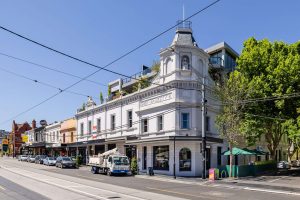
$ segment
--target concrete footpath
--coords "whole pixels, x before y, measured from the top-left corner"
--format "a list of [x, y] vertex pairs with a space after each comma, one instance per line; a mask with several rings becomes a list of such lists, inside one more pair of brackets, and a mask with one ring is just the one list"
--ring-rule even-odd
[[288, 180], [287, 182], [281, 183], [271, 182], [278, 179], [282, 179], [284, 178], [288, 179], [290, 177], [281, 177], [276, 179], [272, 179], [271, 181], [264, 181], [250, 180], [253, 179], [257, 179], [257, 177], [249, 177], [246, 179], [241, 178], [241, 179], [232, 178], [228, 178], [224, 179], [211, 181], [207, 179], [204, 180], [201, 178], [176, 177], [176, 179], [173, 179], [175, 178], [171, 176], [157, 175], [153, 176], [143, 175], [137, 175], [134, 177], [139, 178], [156, 180], [158, 181], [173, 182], [185, 184], [207, 185], [215, 186], [238, 187], [238, 186], [245, 187], [261, 188], [262, 189], [277, 190], [281, 191], [294, 192], [300, 193], [300, 177], [297, 177], [298, 180], [293, 180], [293, 184], [288, 183], [292, 181]]

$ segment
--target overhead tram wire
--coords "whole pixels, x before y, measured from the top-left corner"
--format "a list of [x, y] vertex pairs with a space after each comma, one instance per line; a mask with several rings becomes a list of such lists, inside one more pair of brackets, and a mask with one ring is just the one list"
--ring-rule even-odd
[[[0, 55], [4, 56], [8, 58], [23, 62], [41, 68], [52, 71], [62, 74], [72, 77], [80, 79], [82, 79], [82, 77], [76, 75], [63, 71], [47, 66], [40, 64], [27, 60], [10, 55], [6, 54], [7, 53], [0, 52]], [[85, 81], [93, 83], [97, 85], [104, 86], [109, 86], [107, 85], [93, 80], [87, 79]]]
[[[23, 75], [7, 70], [1, 67], [0, 66], [0, 70], [13, 75], [27, 80], [31, 81], [35, 83], [37, 83], [41, 85], [43, 85], [50, 88], [56, 89], [60, 91], [62, 90], [62, 89], [58, 87], [48, 83], [40, 81], [36, 79], [33, 79]], [[88, 97], [92, 97], [96, 99], [100, 99], [99, 98], [88, 95], [73, 91], [67, 90], [69, 91], [65, 91], [68, 93], [80, 96]]]
[[[178, 25], [182, 24], [193, 17], [204, 11], [217, 3], [222, 0], [216, 0], [210, 4], [191, 15], [185, 19], [179, 22], [162, 32], [143, 43], [119, 57], [111, 62], [102, 67], [101, 67], [97, 65], [81, 59], [48, 46], [29, 38], [13, 31], [6, 28], [2, 26], [0, 26], [0, 30], [1, 29], [10, 33], [14, 35], [30, 42], [47, 49], [56, 53], [74, 60], [87, 65], [100, 69], [99, 71], [102, 70], [127, 78], [132, 78], [130, 79], [138, 80], [138, 79], [112, 70], [106, 69], [109, 66], [120, 60], [144, 46], [161, 36], [173, 29], [177, 27]], [[159, 84], [153, 83], [155, 85], [168, 87], [173, 88], [172, 86], [167, 86], [163, 84]], [[196, 89], [183, 88], [182, 89], [189, 90], [194, 90]], [[83, 77], [82, 79], [87, 79]], [[182, 88], [180, 88], [176, 87], [176, 88], [180, 89]], [[97, 70], [96, 73], [98, 72]]]
[[[35, 105], [16, 115], [8, 120], [5, 120], [4, 123], [22, 115], [31, 110], [48, 101], [55, 97], [66, 90], [67, 90], [90, 77], [95, 74], [102, 70], [110, 71], [112, 73], [119, 74], [117, 75], [122, 75], [122, 74], [115, 72], [111, 70], [105, 69], [107, 67], [122, 59], [127, 56], [141, 48], [154, 40], [164, 34], [181, 24], [202, 12], [219, 2], [222, 0], [217, 0], [198, 11], [193, 14], [179, 23], [177, 23], [171, 27], [155, 36], [138, 46], [126, 53], [117, 58], [111, 62], [102, 67], [100, 67], [91, 63], [82, 60], [54, 49], [52, 48], [30, 39], [17, 33], [10, 30], [2, 26], [0, 26], [0, 30], [1, 29], [19, 37], [31, 42], [48, 49], [57, 53], [78, 61], [85, 64], [99, 68], [99, 69], [92, 73], [84, 77], [78, 81], [74, 83], [57, 93], [45, 99], [41, 102]], [[4, 124], [2, 123], [4, 122], [0, 123], [0, 124]]]

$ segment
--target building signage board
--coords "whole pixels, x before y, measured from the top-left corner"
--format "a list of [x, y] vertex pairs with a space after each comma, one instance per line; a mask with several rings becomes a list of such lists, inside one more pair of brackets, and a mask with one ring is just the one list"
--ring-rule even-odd
[[141, 107], [146, 107], [144, 106], [152, 105], [164, 102], [165, 101], [169, 100], [173, 98], [172, 93], [167, 93], [169, 94], [164, 95], [154, 98], [147, 100], [141, 102]]
[[22, 135], [22, 142], [26, 143], [27, 141], [28, 143], [28, 135]]
[[3, 139], [2, 142], [3, 145], [8, 145], [8, 139]]

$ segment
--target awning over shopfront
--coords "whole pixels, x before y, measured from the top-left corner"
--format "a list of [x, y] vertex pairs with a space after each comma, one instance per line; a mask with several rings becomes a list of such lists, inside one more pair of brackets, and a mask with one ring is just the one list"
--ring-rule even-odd
[[82, 142], [84, 141], [79, 142], [71, 143], [66, 144], [67, 147], [84, 147], [88, 145], [97, 144], [104, 144], [105, 140], [106, 139], [95, 139], [97, 140], [92, 140], [86, 141]]
[[46, 143], [44, 142], [39, 142], [30, 144], [29, 145], [25, 147], [34, 148], [39, 148], [37, 147], [42, 148], [44, 147], [45, 148], [46, 147]]
[[[254, 149], [255, 150], [250, 150], [246, 148], [241, 149], [236, 147], [232, 148], [232, 155], [254, 155], [259, 156], [267, 154], [265, 152]], [[224, 152], [223, 151], [222, 155], [228, 156], [230, 155], [230, 151], [228, 150]]]

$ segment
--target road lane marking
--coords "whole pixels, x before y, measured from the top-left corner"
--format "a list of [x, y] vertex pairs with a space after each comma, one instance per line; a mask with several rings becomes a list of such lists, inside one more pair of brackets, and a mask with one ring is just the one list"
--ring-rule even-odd
[[245, 187], [243, 188], [244, 190], [257, 191], [271, 193], [282, 194], [286, 194], [291, 195], [300, 196], [300, 193], [293, 192], [287, 191], [273, 190], [263, 189], [255, 188]]
[[5, 188], [0, 185], [0, 189], [5, 190]]
[[281, 179], [285, 178], [286, 177], [282, 177], [268, 181], [269, 182], [274, 182]]
[[[162, 189], [149, 187], [145, 187], [151, 190], [156, 190], [158, 191], [170, 193], [177, 194], [185, 196], [189, 196], [198, 198], [202, 196], [201, 195], [197, 196], [197, 195], [188, 194], [174, 191], [173, 191]], [[205, 199], [209, 198], [214, 199], [216, 198], [214, 197], [209, 197], [205, 195]]]
[[76, 176], [86, 178], [95, 180], [99, 180], [103, 181], [105, 179], [101, 179], [90, 177], [88, 177], [80, 175], [76, 175]]
[[[108, 200], [111, 198], [107, 197], [103, 197], [82, 191], [69, 186], [66, 186], [52, 182], [48, 181], [44, 181], [44, 180], [37, 177], [35, 176], [37, 175], [41, 175], [41, 174], [34, 172], [32, 172], [22, 169], [22, 171], [30, 172], [31, 174], [31, 176], [27, 175], [29, 174], [22, 173], [19, 171], [15, 171], [11, 170], [14, 168], [3, 167], [2, 165], [2, 168], [13, 173], [18, 174], [25, 177], [29, 178], [48, 184], [52, 185], [79, 193], [86, 194], [84, 195], [89, 195], [97, 199], [103, 199]], [[52, 177], [49, 175], [43, 175], [45, 176], [59, 180], [60, 180], [71, 183], [77, 184], [78, 187], [82, 187], [89, 188], [106, 192], [111, 193], [122, 196], [127, 197], [133, 199], [142, 200], [146, 200], [146, 199], [130, 195], [122, 193], [109, 190], [102, 189], [94, 187], [81, 184], [76, 182], [63, 179], [62, 178]], [[19, 168], [13, 167], [16, 169], [21, 169]]]

